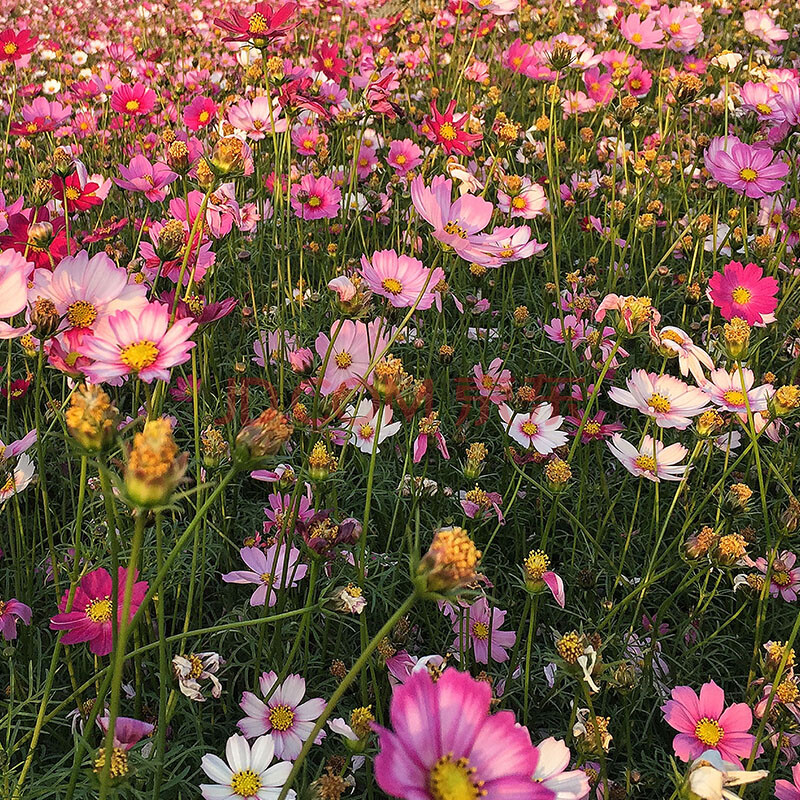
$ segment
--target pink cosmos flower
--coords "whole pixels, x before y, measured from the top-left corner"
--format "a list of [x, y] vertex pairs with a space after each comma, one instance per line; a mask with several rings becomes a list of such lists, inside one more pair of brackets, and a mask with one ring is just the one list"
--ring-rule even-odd
[[438, 267], [432, 270], [424, 266], [420, 260], [406, 255], [398, 256], [395, 249], [374, 252], [370, 260], [362, 254], [360, 274], [374, 294], [385, 297], [394, 308], [410, 307], [416, 305], [417, 310], [425, 310], [431, 307], [435, 298], [434, 286], [445, 279], [444, 271]]
[[568, 770], [571, 757], [570, 750], [563, 741], [550, 737], [535, 745], [539, 755], [538, 763], [532, 779], [553, 792], [555, 796], [552, 800], [581, 800], [588, 795], [590, 789], [589, 778], [583, 770]]
[[468, 636], [476, 663], [487, 664], [491, 653], [491, 660], [500, 663], [507, 661], [509, 656], [506, 648], [512, 648], [516, 640], [516, 633], [512, 631], [504, 631], [500, 630], [505, 621], [506, 611], [490, 607], [485, 597], [480, 597], [470, 606], [464, 610], [464, 616], [453, 615], [453, 630], [456, 636], [451, 648], [456, 652], [460, 652], [468, 646], [465, 636]]
[[741, 195], [757, 199], [779, 191], [784, 185], [784, 178], [790, 170], [789, 164], [779, 159], [775, 160], [775, 155], [770, 147], [764, 144], [749, 145], [740, 141], [737, 137], [729, 135], [726, 143], [725, 136], [712, 139], [705, 153], [705, 165], [713, 178]]
[[[600, 410], [588, 418], [581, 434], [581, 443], [586, 444], [592, 441], [597, 441], [605, 439], [620, 431], [624, 430], [624, 426], [619, 423], [605, 423], [606, 411]], [[568, 415], [563, 418], [571, 425], [576, 429], [573, 435], [577, 432], [583, 418], [583, 412], [579, 409], [576, 415]]]
[[363, 380], [372, 362], [377, 360], [387, 345], [388, 339], [385, 334], [380, 333], [381, 320], [374, 320], [367, 325], [361, 321], [341, 320], [332, 326], [330, 336], [320, 332], [315, 342], [315, 349], [317, 354], [327, 366], [322, 377], [321, 392], [326, 395], [331, 393], [343, 385], [348, 388], [358, 386]]
[[800, 800], [800, 764], [795, 764], [792, 768], [792, 782], [781, 778], [775, 782], [775, 797], [778, 800]]
[[623, 18], [620, 24], [620, 32], [625, 39], [640, 50], [662, 49], [664, 34], [662, 30], [657, 27], [657, 16], [652, 14], [642, 19], [638, 13], [634, 12]]
[[[305, 678], [296, 674], [289, 674], [281, 684], [276, 687], [278, 675], [273, 671], [263, 673], [259, 679], [261, 694], [267, 699], [263, 701], [251, 692], [245, 691], [242, 696], [240, 706], [247, 716], [237, 723], [239, 729], [246, 738], [251, 739], [270, 732], [274, 741], [276, 757], [291, 760], [296, 759], [314, 727], [314, 723], [325, 709], [326, 701], [320, 697], [303, 701], [306, 689]], [[315, 743], [319, 744], [325, 734], [320, 732]]]
[[422, 155], [423, 151], [410, 139], [407, 138], [402, 140], [395, 140], [391, 142], [387, 158], [387, 162], [395, 171], [400, 177], [404, 176], [410, 171], [414, 169], [422, 163]]
[[124, 310], [137, 314], [147, 306], [146, 286], [135, 283], [125, 268], [119, 267], [102, 251], [90, 258], [85, 250], [80, 250], [76, 255], [63, 258], [52, 272], [47, 269], [38, 269], [34, 272], [31, 296], [51, 299], [67, 326], [60, 338], [69, 353], [78, 353], [85, 338], [109, 316], [117, 311]]
[[568, 314], [563, 317], [563, 321], [558, 317], [554, 317], [549, 324], [543, 325], [542, 329], [551, 341], [561, 344], [565, 344], [569, 343], [574, 350], [586, 341], [586, 333], [587, 323], [573, 314]]
[[291, 203], [296, 215], [305, 220], [314, 220], [324, 218], [335, 218], [339, 213], [341, 201], [341, 191], [328, 176], [321, 176], [317, 179], [310, 173], [301, 178], [300, 183], [292, 185], [292, 194]]
[[167, 186], [176, 180], [179, 176], [165, 164], [160, 162], [153, 164], [143, 155], [136, 155], [131, 160], [128, 167], [121, 165], [117, 166], [123, 178], [113, 178], [115, 184], [121, 188], [134, 192], [142, 192], [146, 198], [152, 202], [161, 202], [167, 197]]
[[[268, 498], [268, 507], [264, 508], [266, 519], [263, 523], [263, 531], [265, 535], [275, 530], [279, 532], [283, 530], [289, 520], [295, 505], [294, 500], [291, 494], [282, 494], [276, 491], [271, 493]], [[314, 514], [313, 502], [309, 485], [306, 484], [307, 493], [300, 496], [294, 515], [295, 522], [302, 525], [310, 519]], [[256, 471], [250, 475], [258, 480], [267, 480], [262, 477], [266, 471]]]
[[0, 601], [0, 631], [7, 642], [17, 638], [17, 624], [19, 620], [26, 625], [30, 625], [32, 612], [30, 607], [14, 598], [12, 598], [7, 601]]
[[682, 3], [676, 7], [671, 7], [665, 4], [660, 7], [657, 19], [659, 25], [668, 38], [668, 48], [681, 52], [688, 52], [693, 49], [695, 45], [703, 41], [704, 36], [702, 27], [698, 19], [695, 15], [694, 7], [687, 3]]
[[229, 122], [235, 127], [246, 133], [247, 137], [254, 141], [262, 140], [273, 132], [273, 123], [275, 133], [284, 132], [287, 127], [287, 120], [282, 117], [280, 108], [271, 105], [269, 98], [259, 94], [251, 101], [243, 99], [228, 108], [227, 115]]
[[532, 181], [527, 176], [522, 178], [522, 183], [518, 192], [512, 196], [499, 189], [497, 190], [498, 208], [502, 213], [509, 213], [512, 218], [517, 217], [527, 219], [532, 219], [544, 213], [548, 207], [548, 202], [546, 194], [542, 186]]
[[691, 423], [693, 418], [708, 409], [708, 396], [699, 388], [690, 386], [680, 380], [669, 375], [659, 375], [640, 369], [634, 370], [626, 382], [628, 391], [617, 387], [610, 388], [608, 395], [614, 401], [624, 406], [635, 409], [648, 416], [653, 417], [659, 427], [685, 430]]
[[479, 363], [473, 366], [473, 381], [481, 397], [487, 398], [498, 406], [506, 400], [511, 391], [512, 376], [510, 370], [503, 368], [503, 358], [497, 357], [490, 363], [488, 368], [484, 371], [483, 365]]
[[733, 704], [726, 709], [724, 691], [714, 681], [702, 685], [699, 696], [690, 686], [678, 686], [672, 690], [670, 699], [661, 709], [668, 724], [679, 732], [673, 739], [673, 746], [676, 756], [685, 762], [698, 758], [705, 750], [716, 750], [723, 759], [741, 767], [741, 758], [750, 756], [756, 738], [748, 732], [752, 724], [752, 711], [746, 703]]
[[287, 2], [275, 9], [268, 3], [263, 1], [255, 3], [249, 16], [245, 16], [234, 10], [229, 11], [229, 18], [215, 18], [214, 24], [233, 35], [227, 37], [225, 41], [244, 42], [251, 41], [256, 47], [261, 48], [270, 42], [282, 38], [300, 23], [300, 19], [289, 21], [299, 6], [291, 2]]
[[757, 9], [752, 9], [744, 12], [743, 17], [746, 31], [760, 40], [769, 45], [775, 45], [778, 41], [783, 41], [789, 38], [789, 32], [776, 24], [770, 15], [765, 11]]
[[166, 304], [151, 302], [135, 313], [128, 310], [121, 310], [103, 319], [94, 329], [94, 336], [83, 341], [81, 348], [83, 356], [93, 359], [93, 363], [85, 368], [85, 373], [92, 382], [112, 382], [118, 385], [121, 378], [133, 374], [148, 384], [157, 379], [170, 381], [170, 369], [188, 360], [190, 350], [196, 345], [190, 339], [198, 324], [189, 318], [178, 319], [170, 326], [170, 310]]
[[[800, 568], [795, 568], [797, 556], [789, 551], [782, 551], [772, 564], [772, 569], [770, 573], [770, 595], [774, 597], [781, 596], [786, 602], [793, 602], [797, 600], [800, 583]], [[755, 560], [755, 565], [765, 576], [768, 570], [768, 564], [765, 558], [761, 557]]]
[[723, 268], [723, 272], [715, 272], [709, 282], [709, 296], [712, 302], [720, 311], [723, 317], [728, 320], [738, 317], [743, 319], [750, 325], [764, 325], [775, 320], [774, 314], [778, 301], [775, 296], [779, 289], [778, 281], [772, 277], [763, 275], [763, 270], [755, 264], [749, 263], [744, 266], [739, 262], [731, 261]]
[[542, 403], [534, 408], [527, 414], [517, 414], [506, 404], [499, 405], [498, 411], [510, 437], [526, 448], [533, 448], [539, 453], [546, 456], [567, 442], [567, 433], [561, 430], [564, 418], [553, 414], [553, 406], [549, 403]]
[[500, 800], [514, 798], [529, 800], [552, 800], [554, 794], [542, 785], [531, 780], [538, 763], [538, 753], [531, 743], [528, 731], [515, 723], [513, 712], [504, 711], [489, 715], [492, 693], [489, 685], [449, 667], [435, 683], [426, 669], [413, 672], [406, 682], [394, 688], [391, 700], [390, 715], [394, 731], [373, 725], [378, 734], [380, 751], [374, 760], [375, 776], [379, 787], [390, 796], [418, 800], [434, 800], [443, 796], [443, 789], [450, 786], [463, 786], [467, 796], [483, 794], [484, 800]]
[[737, 367], [730, 371], [721, 368], [711, 371], [710, 380], [705, 381], [702, 387], [715, 405], [727, 411], [738, 413], [742, 418], [747, 419], [748, 405], [751, 412], [763, 411], [767, 409], [768, 400], [772, 392], [772, 386], [768, 383], [754, 388], [755, 376], [752, 370], [743, 367], [740, 373]]
[[214, 121], [218, 108], [217, 104], [209, 97], [198, 95], [192, 99], [191, 103], [184, 109], [183, 114], [184, 123], [189, 130], [196, 131], [207, 126]]
[[311, 126], [301, 125], [294, 128], [291, 135], [292, 141], [298, 153], [305, 156], [315, 156], [321, 147], [327, 146], [328, 140], [327, 135], [323, 133], [315, 126]]
[[605, 105], [611, 102], [616, 94], [616, 92], [612, 84], [612, 75], [608, 72], [601, 74], [598, 68], [594, 68], [585, 71], [583, 75], [584, 82], [589, 98], [599, 104]]
[[[26, 306], [28, 292], [27, 281], [35, 266], [26, 260], [21, 254], [14, 250], [4, 250], [0, 255], [0, 318], [11, 318], [23, 311]], [[0, 326], [12, 330], [7, 323], [0, 322]]]
[[138, 82], [132, 85], [122, 84], [112, 93], [110, 104], [112, 109], [127, 116], [137, 116], [150, 113], [155, 105], [156, 95], [154, 91]]
[[638, 477], [643, 477], [656, 483], [662, 480], [681, 481], [684, 477], [688, 467], [679, 464], [689, 452], [680, 442], [667, 446], [648, 435], [644, 435], [641, 446], [637, 447], [623, 439], [617, 432], [607, 444], [608, 448], [630, 473]]
[[664, 326], [658, 333], [654, 344], [669, 352], [677, 355], [680, 373], [686, 377], [690, 372], [698, 384], [702, 384], [705, 379], [703, 367], [713, 371], [714, 367], [713, 361], [706, 351], [694, 344], [690, 336], [680, 329], [673, 326]]
[[439, 144], [447, 156], [454, 152], [464, 155], [471, 155], [474, 147], [482, 138], [482, 133], [472, 134], [464, 129], [469, 119], [469, 114], [465, 113], [456, 119], [453, 114], [457, 101], [452, 99], [443, 113], [439, 111], [436, 100], [431, 101], [431, 113], [423, 119], [422, 132], [428, 139]]
[[449, 460], [449, 453], [444, 436], [440, 430], [440, 422], [437, 411], [432, 414], [422, 418], [419, 424], [419, 433], [415, 440], [413, 447], [413, 463], [418, 463], [425, 455], [428, 449], [430, 438], [433, 438], [435, 444], [444, 459]]
[[[71, 612], [66, 611], [69, 594], [69, 589], [65, 592], [59, 604], [60, 613], [53, 616], [49, 625], [52, 630], [65, 631], [61, 641], [66, 645], [89, 641], [90, 651], [96, 655], [108, 655], [112, 649], [112, 622], [113, 602], [111, 598], [113, 587], [112, 578], [106, 569], [100, 568], [88, 573], [82, 577], [75, 591]], [[133, 584], [129, 621], [134, 617], [148, 589], [148, 581], [138, 581]], [[128, 570], [120, 566], [118, 570], [118, 596], [117, 600], [118, 622], [122, 621], [122, 611], [124, 600], [124, 593]]]
[[652, 86], [652, 74], [638, 64], [632, 68], [627, 77], [625, 83], [625, 87], [634, 97], [641, 98], [645, 97], [649, 93]]
[[[3, 476], [5, 482], [0, 487], [0, 507], [11, 497], [21, 492], [29, 486], [35, 474], [35, 469], [33, 463], [27, 454], [22, 453], [19, 457], [15, 466], [10, 470], [5, 469], [6, 473], [11, 473]], [[14, 390], [14, 384], [19, 382], [12, 382], [11, 386], [12, 394]], [[6, 392], [6, 387], [4, 384], [3, 392], [4, 396]]]
[[[237, 570], [221, 576], [226, 583], [253, 584], [258, 586], [251, 596], [249, 602], [251, 606], [263, 606], [267, 600], [267, 592], [269, 591], [269, 607], [273, 606], [277, 601], [277, 591], [286, 588], [293, 588], [306, 576], [308, 566], [299, 562], [300, 551], [292, 546], [287, 552], [287, 547], [274, 544], [265, 552], [257, 547], [242, 547], [239, 553], [249, 570]], [[284, 574], [287, 578], [284, 585]]]
[[[143, 738], [151, 736], [156, 726], [133, 718], [118, 716], [115, 721], [114, 730], [112, 739], [113, 747], [127, 751], [131, 749]], [[98, 726], [104, 734], [108, 731], [109, 721], [109, 716], [100, 716], [96, 720]]]

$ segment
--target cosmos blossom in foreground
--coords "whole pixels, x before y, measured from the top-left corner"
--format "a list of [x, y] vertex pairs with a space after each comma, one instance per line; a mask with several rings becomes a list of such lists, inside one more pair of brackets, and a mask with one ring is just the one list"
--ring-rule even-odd
[[631, 474], [656, 482], [663, 480], [678, 481], [683, 479], [688, 468], [680, 463], [688, 453], [688, 449], [678, 442], [668, 446], [648, 435], [643, 436], [641, 445], [637, 447], [626, 440], [617, 432], [607, 443], [609, 449]]
[[375, 724], [380, 750], [374, 762], [376, 780], [381, 789], [393, 797], [432, 800], [449, 796], [444, 793], [458, 787], [464, 797], [484, 797], [488, 800], [513, 797], [522, 800], [552, 800], [554, 793], [543, 785], [532, 780], [540, 756], [532, 744], [527, 729], [516, 724], [513, 713], [506, 711], [489, 714], [492, 693], [489, 685], [453, 668], [447, 668], [435, 683], [427, 670], [414, 671], [406, 682], [395, 687], [391, 699], [390, 714], [393, 731]]
[[743, 266], [740, 262], [730, 261], [721, 272], [715, 272], [709, 281], [708, 294], [713, 304], [718, 308], [725, 319], [730, 320], [736, 317], [743, 319], [750, 325], [764, 325], [775, 320], [773, 313], [778, 305], [777, 294], [779, 287], [778, 281], [773, 277], [763, 275], [763, 270], [755, 264], [749, 263]]

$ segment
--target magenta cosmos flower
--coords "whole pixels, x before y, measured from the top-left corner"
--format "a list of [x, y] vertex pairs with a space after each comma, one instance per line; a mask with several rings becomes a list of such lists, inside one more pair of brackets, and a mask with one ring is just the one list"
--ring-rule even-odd
[[[305, 741], [309, 738], [315, 722], [325, 709], [326, 701], [320, 697], [303, 701], [307, 682], [299, 675], [290, 673], [281, 684], [276, 687], [278, 676], [273, 670], [262, 674], [259, 680], [261, 693], [267, 700], [263, 701], [251, 692], [245, 691], [242, 696], [240, 706], [247, 716], [236, 724], [248, 740], [270, 732], [275, 743], [275, 756], [292, 761], [297, 758]], [[325, 736], [320, 732], [316, 744]]]
[[507, 649], [513, 647], [516, 640], [516, 632], [502, 630], [507, 611], [490, 607], [485, 597], [480, 597], [466, 609], [463, 618], [459, 615], [454, 615], [452, 620], [453, 632], [457, 635], [451, 647], [457, 653], [466, 649], [471, 645], [476, 663], [488, 664], [490, 656], [492, 661], [500, 663], [507, 661], [509, 657]]
[[156, 96], [154, 91], [138, 82], [132, 85], [122, 84], [112, 93], [110, 104], [113, 110], [129, 116], [136, 116], [146, 114], [154, 109]]
[[398, 256], [395, 249], [374, 252], [371, 259], [362, 254], [361, 261], [362, 267], [360, 273], [373, 293], [385, 297], [394, 308], [412, 307], [416, 302], [418, 310], [425, 310], [431, 307], [435, 298], [434, 287], [445, 278], [444, 272], [441, 268], [429, 269], [418, 259], [403, 255]]
[[726, 709], [724, 691], [714, 681], [702, 685], [699, 696], [690, 686], [679, 686], [672, 689], [671, 698], [662, 708], [666, 722], [679, 733], [673, 738], [673, 746], [676, 756], [685, 762], [695, 759], [707, 750], [716, 750], [723, 759], [741, 767], [741, 758], [750, 756], [756, 738], [748, 732], [752, 724], [752, 711], [746, 703], [733, 704]]
[[800, 764], [795, 764], [792, 769], [792, 782], [782, 779], [775, 781], [775, 797], [779, 800], [800, 800]]
[[[88, 642], [91, 652], [97, 655], [107, 655], [112, 649], [113, 582], [109, 572], [102, 567], [84, 575], [76, 589], [71, 611], [66, 612], [69, 590], [65, 592], [59, 604], [60, 613], [51, 618], [50, 626], [52, 630], [65, 631], [61, 642], [66, 645]], [[136, 581], [133, 586], [129, 616], [129, 622], [138, 609], [148, 589], [148, 583], [144, 581]], [[119, 567], [118, 572], [117, 602], [118, 622], [121, 622], [125, 585], [127, 578], [127, 568]]]
[[147, 199], [152, 202], [161, 202], [168, 196], [166, 187], [177, 179], [178, 175], [165, 164], [160, 162], [153, 164], [143, 155], [136, 155], [130, 161], [128, 167], [117, 165], [122, 178], [113, 178], [116, 185], [121, 188], [133, 192], [142, 192]]
[[308, 569], [307, 565], [298, 563], [300, 551], [293, 547], [288, 550], [285, 546], [279, 547], [276, 543], [264, 551], [257, 547], [242, 547], [239, 553], [249, 570], [239, 570], [228, 573], [221, 577], [226, 583], [253, 584], [258, 587], [252, 594], [249, 602], [251, 606], [263, 606], [267, 600], [267, 592], [269, 591], [269, 607], [273, 606], [277, 600], [277, 590], [294, 587], [304, 578]]
[[740, 262], [732, 261], [723, 267], [723, 272], [715, 272], [710, 279], [708, 292], [711, 300], [725, 319], [730, 320], [736, 317], [743, 319], [750, 325], [763, 325], [775, 320], [774, 313], [778, 303], [776, 296], [779, 288], [778, 282], [775, 278], [763, 275], [763, 270], [755, 264], [749, 263], [743, 266]]
[[783, 179], [789, 171], [789, 165], [781, 160], [774, 161], [774, 154], [768, 145], [761, 144], [752, 146], [742, 142], [735, 136], [729, 135], [726, 142], [725, 137], [717, 137], [712, 140], [705, 153], [705, 165], [713, 178], [741, 195], [757, 199], [774, 193], [780, 190], [784, 183]]
[[449, 667], [435, 683], [426, 669], [414, 672], [404, 684], [395, 687], [391, 700], [390, 713], [393, 731], [374, 724], [381, 748], [374, 762], [376, 780], [381, 789], [391, 796], [415, 800], [439, 800], [452, 797], [481, 797], [486, 800], [552, 800], [554, 793], [532, 779], [538, 763], [538, 753], [532, 744], [527, 729], [516, 724], [513, 712], [505, 711], [489, 714], [492, 695], [490, 685]]
[[[781, 596], [784, 601], [795, 602], [798, 596], [798, 587], [800, 587], [800, 568], [795, 568], [797, 555], [789, 551], [782, 551], [778, 557], [773, 561], [770, 576], [770, 594], [774, 597]], [[766, 575], [768, 570], [768, 564], [765, 558], [761, 557], [755, 561], [755, 565], [762, 574]]]
[[85, 341], [82, 347], [84, 355], [93, 359], [93, 363], [85, 368], [86, 375], [93, 382], [116, 381], [132, 373], [147, 384], [157, 379], [170, 381], [170, 369], [188, 360], [190, 351], [196, 344], [189, 339], [197, 327], [197, 323], [187, 318], [177, 320], [170, 326], [170, 310], [166, 304], [152, 302], [136, 313], [125, 310], [119, 311], [102, 321], [97, 327], [92, 338]]
[[216, 18], [213, 24], [234, 35], [226, 37], [225, 41], [252, 42], [255, 46], [260, 48], [272, 41], [281, 38], [299, 24], [300, 20], [289, 21], [299, 6], [291, 2], [284, 4], [274, 11], [268, 2], [256, 2], [253, 11], [248, 17], [236, 11], [231, 11], [229, 19]]
[[338, 216], [341, 200], [341, 191], [328, 176], [322, 176], [316, 179], [311, 173], [302, 177], [299, 183], [292, 186], [292, 196], [291, 203], [296, 215], [305, 220], [314, 220], [324, 218], [332, 218]]
[[17, 624], [19, 620], [26, 625], [30, 625], [32, 612], [30, 607], [14, 598], [7, 601], [0, 601], [0, 632], [6, 641], [17, 639]]

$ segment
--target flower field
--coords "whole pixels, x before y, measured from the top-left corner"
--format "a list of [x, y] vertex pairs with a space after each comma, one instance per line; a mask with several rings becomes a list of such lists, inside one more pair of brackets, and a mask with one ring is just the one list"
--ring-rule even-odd
[[167, 799], [644, 800], [800, 799], [800, 501], [797, 497], [800, 445], [800, 5], [776, 0], [412, 0], [138, 2], [0, 0], [0, 795], [4, 800]]

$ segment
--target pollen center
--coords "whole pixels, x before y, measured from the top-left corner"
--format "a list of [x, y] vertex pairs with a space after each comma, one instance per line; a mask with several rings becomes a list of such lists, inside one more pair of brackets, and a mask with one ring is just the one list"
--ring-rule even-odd
[[370, 439], [374, 432], [373, 428], [370, 424], [366, 423], [360, 426], [359, 431], [361, 438], [366, 439]]
[[309, 207], [315, 208], [319, 207], [322, 203], [320, 197], [314, 195], [309, 198], [308, 203]]
[[745, 304], [750, 301], [752, 295], [749, 289], [742, 286], [737, 286], [733, 291], [731, 296], [733, 301], [738, 304], [741, 305]]
[[235, 795], [246, 798], [255, 796], [262, 786], [262, 781], [258, 774], [251, 769], [247, 769], [233, 773], [231, 780], [231, 790]]
[[455, 221], [450, 220], [444, 227], [444, 231], [449, 234], [458, 236], [460, 238], [465, 239], [467, 238], [467, 234], [466, 230]]
[[385, 278], [382, 282], [382, 287], [388, 292], [393, 295], [398, 295], [402, 291], [403, 287], [401, 283], [397, 279], [393, 278]]
[[744, 167], [739, 172], [739, 177], [744, 181], [749, 183], [755, 181], [758, 177], [757, 171], [749, 167]]
[[353, 362], [352, 355], [346, 351], [342, 351], [335, 355], [334, 360], [337, 366], [341, 369], [345, 369], [350, 366]]
[[647, 455], [641, 455], [635, 459], [634, 464], [640, 469], [647, 472], [655, 473], [657, 468], [657, 463], [654, 457]]
[[489, 637], [489, 628], [485, 623], [481, 622], [475, 622], [472, 627], [472, 635], [477, 639], [483, 641], [487, 640]]
[[522, 424], [521, 429], [523, 433], [527, 436], [533, 436], [537, 434], [539, 428], [538, 425], [529, 421]]
[[428, 788], [433, 800], [476, 800], [484, 795], [483, 782], [475, 780], [475, 768], [469, 766], [469, 761], [465, 758], [453, 760], [452, 755], [448, 754], [439, 759], [431, 768], [428, 779]]
[[718, 721], [703, 717], [698, 722], [695, 729], [695, 735], [704, 745], [715, 746], [723, 739], [724, 732]]
[[439, 130], [439, 134], [441, 138], [447, 141], [451, 141], [456, 139], [457, 135], [456, 131], [454, 127], [451, 123], [444, 123]]
[[273, 728], [281, 732], [285, 732], [292, 726], [294, 719], [294, 711], [286, 705], [278, 705], [271, 708], [269, 714], [269, 720]]
[[746, 405], [744, 393], [738, 390], [729, 390], [724, 393], [723, 397], [728, 404], [733, 406], [742, 407]]
[[97, 623], [109, 622], [112, 617], [112, 605], [109, 597], [93, 599], [90, 604], [86, 607], [86, 615], [92, 622]]
[[90, 302], [81, 300], [73, 303], [69, 306], [67, 313], [67, 317], [72, 327], [79, 328], [89, 327], [93, 323], [97, 316], [97, 311], [94, 305]]
[[134, 371], [140, 371], [152, 365], [158, 359], [159, 351], [155, 343], [148, 340], [140, 340], [124, 347], [120, 354], [120, 360]]
[[667, 413], [671, 410], [671, 405], [669, 401], [665, 396], [655, 392], [647, 401], [647, 405], [653, 409], [656, 413]]
[[134, 112], [138, 110], [140, 106], [139, 101], [133, 99], [126, 102], [125, 106], [126, 110], [130, 112]]
[[260, 34], [266, 32], [268, 29], [268, 25], [265, 17], [260, 13], [255, 13], [249, 18], [248, 32], [252, 34]]

